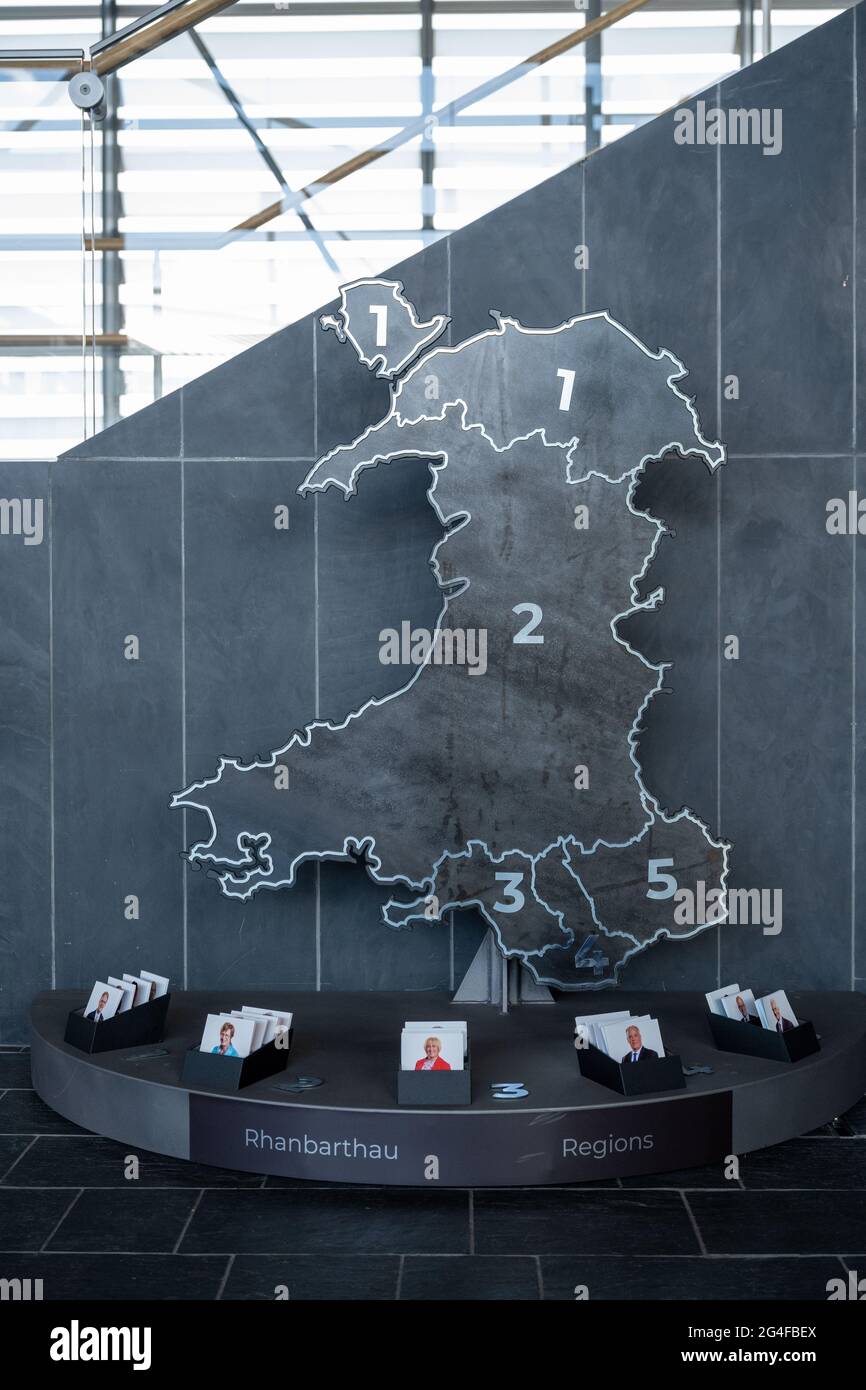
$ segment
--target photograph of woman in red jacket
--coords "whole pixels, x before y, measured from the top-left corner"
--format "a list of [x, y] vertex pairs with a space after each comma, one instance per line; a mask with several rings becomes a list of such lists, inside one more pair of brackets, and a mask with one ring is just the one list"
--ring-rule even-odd
[[442, 1070], [451, 1070], [450, 1064], [440, 1056], [441, 1044], [438, 1038], [432, 1036], [427, 1038], [424, 1045], [425, 1057], [417, 1061], [415, 1065], [415, 1071]]

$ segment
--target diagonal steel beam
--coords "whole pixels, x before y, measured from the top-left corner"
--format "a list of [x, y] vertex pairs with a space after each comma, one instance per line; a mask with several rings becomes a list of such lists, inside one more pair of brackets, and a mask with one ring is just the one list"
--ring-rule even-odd
[[226, 239], [254, 230], [284, 213], [295, 209], [321, 192], [371, 164], [397, 148], [424, 134], [431, 119], [438, 124], [451, 123], [460, 112], [590, 39], [646, 5], [649, 0], [625, 0], [625, 2], [535, 53], [522, 62], [441, 107], [411, 123], [395, 135], [346, 161], [322, 175], [312, 184], [292, 195], [266, 207], [232, 228]]
[[[221, 70], [209, 48], [194, 28], [189, 31], [189, 36], [233, 110], [239, 122], [249, 135], [260, 157], [283, 191], [284, 197], [292, 197], [293, 193], [280, 166], [246, 113], [239, 97]], [[296, 209], [299, 220], [315, 242], [327, 265], [334, 274], [339, 275], [339, 268], [309, 216], [303, 209]], [[345, 233], [339, 234], [345, 239]]]

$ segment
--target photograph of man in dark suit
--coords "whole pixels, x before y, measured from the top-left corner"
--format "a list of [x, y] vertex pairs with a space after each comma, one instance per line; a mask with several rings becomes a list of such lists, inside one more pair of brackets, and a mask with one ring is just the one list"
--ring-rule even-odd
[[640, 1030], [636, 1025], [632, 1025], [625, 1031], [630, 1050], [622, 1058], [622, 1064], [640, 1062], [646, 1060], [654, 1060], [658, 1059], [658, 1053], [652, 1049], [643, 1046]]
[[95, 1009], [85, 1015], [85, 1019], [96, 1022], [105, 1021], [104, 1012], [105, 1007], [109, 1001], [109, 996], [108, 992], [103, 992]]
[[771, 1009], [775, 1019], [775, 1032], [780, 1033], [793, 1029], [794, 1025], [791, 1021], [782, 1015], [775, 999], [771, 999]]

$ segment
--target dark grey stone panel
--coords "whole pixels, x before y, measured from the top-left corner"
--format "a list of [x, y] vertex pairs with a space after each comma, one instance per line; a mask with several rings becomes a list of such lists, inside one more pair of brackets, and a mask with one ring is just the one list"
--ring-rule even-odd
[[182, 436], [184, 458], [300, 458], [312, 455], [315, 448], [312, 322], [307, 316], [228, 361], [182, 389]]
[[[186, 769], [189, 782], [213, 776], [221, 756], [251, 760], [268, 757], [314, 718], [316, 709], [315, 616], [315, 504], [296, 495], [309, 465], [274, 459], [236, 462], [187, 461], [184, 466], [186, 585]], [[265, 986], [277, 980], [286, 987], [315, 987], [315, 887], [311, 871], [305, 872], [291, 894], [262, 891], [246, 902], [223, 896], [216, 881], [186, 869], [190, 984], [221, 980], [228, 987]], [[185, 815], [188, 845], [211, 834], [206, 817], [189, 810]], [[275, 529], [275, 506], [289, 506], [289, 530]], [[183, 812], [173, 811], [181, 837]]]
[[852, 15], [850, 11], [809, 34], [806, 41], [786, 46], [722, 84], [723, 108], [782, 110], [782, 151], [766, 156], [759, 144], [729, 144], [722, 147], [722, 373], [739, 377], [739, 400], [722, 402], [722, 437], [732, 452], [805, 453], [836, 452], [851, 448], [853, 244], [852, 231]]
[[[661, 692], [654, 696], [643, 718], [638, 750], [645, 785], [669, 814], [688, 806], [714, 832], [717, 820], [717, 689], [718, 683], [717, 590], [718, 559], [717, 526], [718, 493], [724, 466], [712, 475], [702, 462], [673, 455], [648, 467], [635, 493], [634, 505], [663, 522], [669, 533], [662, 536], [647, 575], [638, 586], [639, 598], [644, 601], [661, 588], [664, 595], [662, 603], [617, 624], [619, 635], [652, 663], [668, 663]], [[647, 672], [647, 690], [652, 687], [653, 673]]]
[[[446, 235], [417, 254], [399, 263], [386, 273], [385, 278], [403, 281], [405, 295], [413, 305], [417, 316], [426, 322], [438, 314], [450, 314], [450, 286], [449, 281], [450, 237]], [[449, 344], [451, 340], [449, 326], [436, 341], [437, 345]]]
[[[682, 361], [690, 374], [678, 386], [695, 400], [706, 438], [717, 438], [717, 148], [706, 144], [676, 144], [674, 112], [668, 112], [594, 155], [585, 163], [585, 239], [589, 249], [586, 310], [607, 310], [652, 349], [667, 348]], [[706, 99], [714, 100], [715, 88], [710, 89]], [[694, 110], [696, 102], [682, 103]]]
[[391, 627], [399, 632], [402, 621], [433, 631], [444, 603], [428, 559], [444, 532], [426, 495], [432, 480], [427, 461], [419, 459], [392, 465], [382, 464], [367, 472], [363, 487], [347, 499], [337, 487], [297, 500], [306, 512], [318, 509], [319, 716], [337, 724], [372, 699], [382, 699], [409, 683], [416, 667], [385, 665], [380, 661], [380, 632]]
[[857, 327], [855, 378], [855, 401], [857, 413], [855, 446], [860, 450], [866, 448], [866, 389], [863, 384], [866, 370], [866, 314], [863, 309], [866, 304], [866, 178], [863, 173], [866, 160], [866, 14], [861, 7], [855, 7], [852, 13], [855, 38], [855, 64], [857, 75], [857, 116], [854, 151], [857, 187], [856, 219]]
[[[856, 701], [853, 715], [856, 725], [854, 752], [855, 797], [850, 813], [853, 818], [852, 854], [854, 881], [854, 900], [852, 954], [853, 989], [866, 989], [866, 877], [866, 534], [852, 537], [854, 579], [853, 600], [856, 617], [855, 642], [856, 663], [855, 678]], [[856, 459], [853, 487], [861, 501], [866, 500], [866, 455]], [[866, 20], [859, 15], [860, 28], [866, 28]], [[866, 529], [866, 514], [862, 523]]]
[[77, 458], [131, 459], [138, 458], [179, 458], [181, 449], [181, 392], [176, 391], [84, 441], [61, 457], [67, 460]]
[[847, 495], [852, 469], [848, 460], [735, 459], [723, 469], [721, 528], [722, 582], [722, 639], [731, 633], [740, 639], [740, 657], [721, 662], [721, 832], [733, 845], [730, 887], [782, 889], [784, 924], [779, 935], [765, 935], [761, 926], [725, 924], [721, 931], [722, 976], [764, 990], [781, 987], [850, 988], [851, 978], [850, 712], [852, 660], [850, 606], [853, 558], [849, 539], [826, 533], [827, 499]]
[[322, 864], [321, 869], [321, 931], [322, 947], [321, 980], [323, 988], [342, 990], [358, 989], [447, 990], [450, 985], [450, 936], [447, 922], [416, 923], [409, 929], [394, 929], [382, 922], [380, 909], [389, 896], [388, 890], [373, 883], [361, 867], [339, 864]]
[[491, 310], [516, 318], [527, 327], [552, 327], [582, 312], [582, 272], [575, 269], [575, 248], [581, 241], [581, 193], [583, 165], [573, 166], [468, 226], [450, 234], [452, 344], [492, 327]]
[[349, 342], [341, 343], [333, 330], [322, 330], [319, 321], [322, 316], [334, 315], [340, 300], [334, 300], [311, 317], [314, 328], [313, 348], [315, 369], [315, 452], [319, 457], [341, 444], [349, 444], [371, 425], [387, 414], [390, 398], [388, 382], [379, 379], [359, 361], [357, 355]]
[[[223, 895], [216, 880], [187, 867], [187, 905], [190, 987], [217, 986], [225, 991], [226, 1005], [235, 1008], [249, 1001], [239, 996], [253, 989], [316, 989], [316, 898], [315, 865], [302, 864], [292, 890], [260, 890], [246, 902]], [[190, 844], [196, 831], [192, 817], [188, 815]], [[194, 819], [204, 826], [204, 816]]]
[[[307, 465], [274, 459], [238, 462], [187, 461], [184, 466], [184, 528], [185, 538], [187, 775], [191, 781], [213, 775], [220, 755], [249, 761], [270, 755], [315, 716], [315, 535], [313, 499], [301, 499], [296, 490], [308, 471]], [[289, 507], [288, 530], [275, 528], [275, 507]]]
[[[0, 464], [0, 495], [11, 504], [9, 534], [0, 536], [0, 590], [3, 596], [3, 625], [0, 640], [0, 776], [4, 793], [0, 805], [0, 871], [5, 888], [0, 906], [0, 938], [3, 944], [0, 995], [0, 1037], [8, 1041], [26, 1042], [28, 1000], [51, 976], [50, 858], [51, 854], [50, 801], [49, 617], [50, 521], [49, 474], [47, 463], [4, 462]], [[19, 534], [13, 534], [19, 518]]]
[[[182, 773], [181, 720], [181, 532], [179, 463], [70, 460], [56, 464], [53, 477], [54, 535], [54, 720], [57, 985], [84, 985], [108, 974], [149, 967], [178, 980], [182, 962], [182, 850], [180, 818], [169, 809], [169, 793]], [[124, 659], [125, 641], [132, 634], [140, 641], [140, 659]], [[127, 895], [139, 897], [139, 920], [127, 920], [124, 914]]]

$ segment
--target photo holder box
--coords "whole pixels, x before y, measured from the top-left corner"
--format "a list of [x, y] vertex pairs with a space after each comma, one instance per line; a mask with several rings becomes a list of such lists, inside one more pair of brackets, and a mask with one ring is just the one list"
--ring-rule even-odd
[[64, 1038], [65, 1043], [91, 1054], [120, 1049], [127, 1049], [161, 1042], [164, 1036], [165, 1026], [171, 995], [167, 994], [131, 1008], [101, 1023], [97, 1023], [84, 1018], [84, 1006], [69, 1013]]
[[288, 1046], [277, 1046], [276, 1038], [245, 1057], [220, 1056], [202, 1052], [199, 1046], [191, 1048], [185, 1054], [181, 1078], [182, 1084], [192, 1089], [205, 1088], [231, 1094], [286, 1069], [292, 1047], [293, 1037], [293, 1027], [288, 1032]]
[[397, 1104], [418, 1108], [427, 1107], [470, 1105], [471, 1101], [471, 1077], [470, 1056], [467, 1052], [464, 1069], [447, 1071], [420, 1071], [398, 1070], [397, 1075]]
[[716, 1047], [722, 1050], [788, 1063], [796, 1062], [821, 1050], [812, 1022], [804, 1021], [782, 1034], [767, 1029], [710, 1013], [707, 1017]]
[[680, 1056], [673, 1054], [647, 1062], [631, 1063], [618, 1062], [590, 1043], [588, 1047], [576, 1049], [581, 1075], [626, 1096], [650, 1094], [656, 1092], [686, 1088]]

